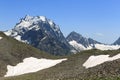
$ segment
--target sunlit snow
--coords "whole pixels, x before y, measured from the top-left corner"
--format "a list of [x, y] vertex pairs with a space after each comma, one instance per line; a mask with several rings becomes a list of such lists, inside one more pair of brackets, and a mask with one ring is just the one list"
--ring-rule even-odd
[[45, 59], [43, 58], [39, 59], [32, 57], [28, 57], [30, 58], [25, 58], [22, 63], [17, 64], [16, 66], [12, 66], [8, 65], [7, 68], [8, 70], [5, 76], [5, 77], [12, 76], [22, 75], [23, 74], [35, 72], [48, 68], [49, 68], [56, 65], [57, 64], [62, 63], [60, 62], [64, 61], [68, 59], [59, 59], [55, 60], [49, 59]]
[[69, 44], [73, 46], [76, 50], [80, 51], [82, 50], [86, 50], [93, 49], [91, 48], [93, 47], [89, 46], [86, 48], [81, 44], [78, 43], [74, 40], [70, 41]]
[[120, 58], [120, 54], [118, 54], [112, 57], [108, 57], [111, 55], [102, 55], [94, 56], [94, 55], [89, 57], [87, 61], [84, 61], [86, 62], [82, 65], [86, 68], [90, 68], [101, 64], [105, 62], [110, 61], [116, 60]]
[[46, 17], [44, 16], [40, 16], [40, 18], [42, 21], [46, 21]]
[[[112, 45], [98, 44], [94, 44], [94, 46], [96, 49], [103, 50], [116, 50], [120, 48], [120, 45]], [[91, 46], [92, 44], [87, 47], [87, 48], [83, 46], [83, 45], [78, 43], [74, 40], [70, 41], [69, 44], [73, 46], [75, 49], [79, 51], [84, 50], [88, 50], [94, 48]]]
[[19, 41], [21, 41], [21, 37], [22, 36], [18, 35], [14, 38], [17, 39]]
[[51, 26], [54, 24], [52, 20], [50, 20], [48, 21]]
[[4, 37], [0, 37], [0, 41], [2, 38]]
[[9, 31], [5, 31], [4, 34], [7, 34], [5, 35], [10, 36], [12, 32], [12, 30], [7, 30]]
[[97, 49], [104, 50], [116, 50], [120, 48], [120, 45], [111, 45], [99, 44], [95, 44], [95, 46]]

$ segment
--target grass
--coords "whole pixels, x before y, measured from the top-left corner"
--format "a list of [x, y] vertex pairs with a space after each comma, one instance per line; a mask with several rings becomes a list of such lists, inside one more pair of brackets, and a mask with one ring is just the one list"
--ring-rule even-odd
[[11, 65], [15, 65], [23, 60], [24, 58], [32, 56], [34, 57], [41, 58], [49, 58], [53, 59], [64, 58], [68, 58], [68, 60], [61, 63], [53, 67], [36, 72], [18, 76], [3, 78], [5, 77], [1, 77], [0, 80], [120, 80], [120, 59], [114, 61], [108, 62], [106, 62], [98, 66], [92, 68], [86, 69], [81, 65], [89, 58], [89, 56], [93, 55], [108, 54], [111, 56], [115, 55], [119, 53], [120, 53], [120, 50], [115, 50], [101, 51], [96, 49], [84, 51], [81, 52], [76, 54], [73, 54], [65, 56], [53, 56], [44, 52], [40, 51], [37, 49], [29, 45], [27, 45], [23, 43], [19, 42], [16, 40], [6, 36], [2, 33], [0, 33], [0, 36], [5, 37], [1, 40], [0, 41], [0, 76], [2, 76], [6, 73], [7, 69], [6, 69], [8, 64]]
[[70, 55], [66, 56], [68, 59], [68, 60], [61, 63], [55, 66], [48, 69], [42, 70], [35, 73], [32, 73], [19, 76], [12, 77], [6, 78], [3, 79], [6, 80], [119, 80], [120, 78], [120, 76], [118, 72], [119, 72], [120, 68], [120, 61], [119, 59], [111, 62], [107, 62], [101, 65], [97, 66], [93, 68], [85, 69], [82, 65], [90, 55], [107, 54], [113, 55], [118, 54], [119, 51], [120, 53], [120, 50], [108, 51], [92, 50], [87, 50], [89, 51], [84, 51], [77, 54]]
[[7, 70], [7, 66], [8, 64], [11, 65], [16, 65], [17, 63], [22, 62], [23, 59], [27, 57], [31, 57], [32, 55], [32, 57], [41, 58], [49, 58], [54, 59], [58, 58], [58, 57], [48, 54], [33, 47], [24, 43], [18, 41], [10, 37], [8, 37], [1, 32], [0, 31], [0, 36], [3, 37], [0, 41], [0, 76], [6, 75], [5, 74]]

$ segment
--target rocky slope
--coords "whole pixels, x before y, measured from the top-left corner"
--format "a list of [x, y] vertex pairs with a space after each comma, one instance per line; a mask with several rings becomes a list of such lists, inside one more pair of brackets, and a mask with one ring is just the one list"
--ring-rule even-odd
[[116, 45], [120, 45], [120, 38], [119, 38], [112, 44]]

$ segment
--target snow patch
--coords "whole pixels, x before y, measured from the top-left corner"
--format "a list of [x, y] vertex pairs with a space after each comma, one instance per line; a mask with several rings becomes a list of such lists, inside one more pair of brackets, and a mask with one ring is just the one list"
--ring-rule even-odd
[[70, 41], [69, 44], [73, 46], [75, 49], [79, 51], [79, 52], [83, 50], [87, 50], [92, 49], [92, 48], [93, 47], [89, 46], [86, 48], [81, 44], [78, 43], [74, 40]]
[[76, 50], [81, 51], [81, 50], [85, 50], [85, 47], [83, 45], [78, 43], [74, 40], [72, 41], [70, 41], [69, 44], [73, 46]]
[[99, 44], [95, 44], [95, 48], [102, 50], [116, 50], [120, 48], [120, 45], [111, 45]]
[[52, 20], [50, 20], [48, 21], [51, 26], [54, 24]]
[[28, 57], [30, 58], [25, 58], [22, 63], [17, 64], [16, 66], [12, 66], [8, 65], [7, 67], [8, 71], [5, 76], [5, 77], [14, 76], [20, 75], [28, 73], [36, 72], [44, 69], [49, 68], [56, 65], [57, 64], [62, 63], [60, 62], [64, 61], [68, 59], [59, 59], [55, 60], [40, 58], [42, 59], [38, 59], [33, 57]]
[[46, 36], [42, 38], [41, 41], [45, 40], [47, 37], [48, 36]]
[[30, 26], [28, 30], [35, 29], [37, 31], [41, 28], [37, 25], [35, 25], [31, 27]]
[[12, 34], [12, 30], [7, 30], [9, 31], [5, 31], [4, 34], [8, 36], [10, 36]]
[[31, 22], [22, 20], [22, 22], [18, 25], [15, 27], [22, 27], [20, 28], [24, 27], [28, 27], [33, 24]]
[[4, 37], [0, 37], [0, 41], [2, 38]]
[[86, 62], [82, 65], [86, 68], [89, 68], [94, 67], [108, 61], [111, 61], [116, 60], [120, 58], [120, 54], [118, 54], [112, 57], [108, 57], [111, 55], [102, 55], [94, 56], [94, 55], [89, 57], [87, 61], [84, 61]]
[[46, 21], [46, 17], [44, 16], [40, 16], [40, 18], [42, 21]]
[[21, 41], [21, 36], [19, 35], [18, 34], [15, 38], [16, 40]]
[[[77, 41], [73, 40], [68, 43], [76, 49], [76, 50], [80, 52], [80, 51], [84, 50], [88, 50], [93, 49], [93, 44], [91, 44], [88, 46], [86, 47], [88, 48], [84, 47], [85, 46], [81, 44], [76, 42]], [[101, 50], [116, 50], [120, 48], [120, 45], [112, 45], [98, 44], [94, 44], [94, 48]]]
[[24, 43], [28, 43], [29, 44], [27, 40], [22, 40], [20, 35], [18, 35], [14, 37], [15, 39], [19, 41]]
[[28, 21], [32, 19], [34, 17], [27, 15], [25, 17], [26, 22], [27, 21]]

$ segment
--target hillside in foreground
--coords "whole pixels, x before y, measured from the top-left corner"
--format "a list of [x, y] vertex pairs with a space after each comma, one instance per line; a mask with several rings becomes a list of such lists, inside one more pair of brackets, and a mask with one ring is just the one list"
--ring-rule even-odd
[[61, 63], [53, 67], [39, 71], [35, 73], [32, 73], [19, 76], [5, 78], [1, 78], [1, 79], [6, 80], [119, 80], [120, 78], [119, 73], [120, 75], [120, 59], [114, 60], [115, 61], [104, 62], [103, 64], [97, 65], [97, 66], [86, 69], [87, 68], [83, 67], [84, 62], [90, 57], [88, 56], [95, 55], [101, 55], [101, 54], [105, 55], [109, 54], [111, 57], [119, 53], [120, 53], [120, 50], [112, 51], [108, 51], [92, 50], [87, 50], [89, 51], [84, 51], [78, 54], [71, 55], [69, 56], [65, 56], [69, 59], [68, 60]]
[[1, 36], [0, 43], [0, 76], [4, 76], [6, 74], [7, 70], [7, 65], [11, 65], [14, 66], [19, 63], [23, 61], [23, 59], [28, 57], [43, 58], [47, 58], [51, 59], [55, 58], [55, 56], [51, 56], [51, 55], [37, 49], [31, 46], [24, 43], [18, 41], [12, 38], [7, 36], [1, 32], [0, 33], [0, 38]]
[[[104, 51], [98, 50], [96, 49], [83, 51], [79, 53], [65, 56], [56, 56], [50, 55], [35, 48], [31, 46], [24, 43], [22, 43], [10, 37], [6, 36], [1, 32], [0, 33], [0, 71], [0, 76], [1, 76], [0, 80], [119, 80], [120, 78], [120, 49], [116, 50], [110, 50]], [[2, 77], [6, 74], [7, 70], [7, 65], [15, 66], [19, 63], [23, 62], [23, 58], [24, 59], [29, 57], [33, 57], [41, 59], [41, 58], [52, 59], [54, 60], [59, 58], [61, 59], [65, 58], [68, 59], [64, 61], [59, 64], [53, 66], [49, 68], [43, 69], [36, 72], [29, 73], [17, 76], [7, 77]], [[93, 57], [92, 63], [94, 62], [98, 62], [97, 65], [95, 64], [91, 66], [91, 64], [87, 64], [87, 66], [84, 66], [85, 62], [90, 61], [91, 57]], [[102, 60], [100, 56], [104, 56], [104, 60], [102, 57]], [[98, 59], [93, 59], [96, 58]], [[102, 61], [104, 62], [99, 62]], [[98, 64], [99, 63], [101, 64]]]

